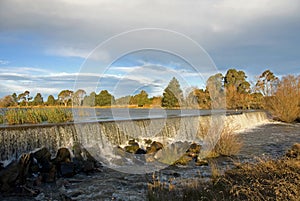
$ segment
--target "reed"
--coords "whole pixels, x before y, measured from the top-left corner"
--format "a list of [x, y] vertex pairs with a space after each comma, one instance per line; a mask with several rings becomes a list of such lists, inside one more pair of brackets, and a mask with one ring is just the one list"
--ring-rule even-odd
[[52, 123], [58, 123], [69, 122], [73, 120], [72, 112], [70, 110], [62, 108], [31, 108], [27, 109], [10, 109], [6, 111], [2, 118], [0, 116], [0, 123], [6, 123], [10, 125], [25, 124], [37, 124], [45, 122]]
[[0, 124], [3, 124], [4, 122], [4, 115], [0, 114]]

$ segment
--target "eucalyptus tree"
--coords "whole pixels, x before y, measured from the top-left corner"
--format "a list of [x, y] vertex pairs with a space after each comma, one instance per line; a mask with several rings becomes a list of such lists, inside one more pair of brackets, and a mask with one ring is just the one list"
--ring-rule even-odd
[[64, 104], [64, 106], [67, 106], [69, 101], [72, 99], [73, 95], [73, 91], [69, 90], [62, 90], [58, 95], [58, 100]]
[[255, 90], [260, 93], [264, 96], [272, 96], [272, 94], [274, 94], [276, 88], [279, 82], [278, 76], [277, 78], [274, 74], [274, 73], [269, 70], [265, 70], [259, 77], [257, 81], [255, 86]]

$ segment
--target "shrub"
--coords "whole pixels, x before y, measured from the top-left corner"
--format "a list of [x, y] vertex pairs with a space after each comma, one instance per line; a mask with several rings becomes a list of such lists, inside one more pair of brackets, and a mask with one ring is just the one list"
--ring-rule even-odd
[[266, 104], [267, 108], [271, 112], [273, 116], [277, 117], [280, 120], [286, 122], [292, 122], [296, 120], [300, 115], [300, 77], [297, 77], [290, 75], [289, 76], [283, 77], [279, 84], [275, 93], [272, 97], [268, 97], [266, 100]]

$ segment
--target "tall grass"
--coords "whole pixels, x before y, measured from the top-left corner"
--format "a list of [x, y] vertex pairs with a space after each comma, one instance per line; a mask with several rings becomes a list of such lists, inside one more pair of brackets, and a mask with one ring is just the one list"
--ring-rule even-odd
[[[148, 185], [148, 199], [151, 201], [162, 200], [177, 201], [181, 200], [186, 201], [212, 200], [229, 201], [252, 200], [289, 200], [298, 201], [300, 197], [300, 160], [296, 158], [284, 158], [277, 160], [262, 160], [256, 164], [244, 163], [246, 164], [236, 164], [235, 168], [225, 171], [225, 174], [216, 177], [208, 182], [200, 179], [191, 179], [191, 182], [176, 186], [171, 189], [164, 187], [168, 185], [157, 182]], [[177, 183], [181, 183], [179, 180]]]
[[3, 124], [4, 122], [4, 115], [0, 114], [0, 124]]
[[2, 118], [2, 122], [1, 121], [1, 116], [0, 119], [0, 123], [5, 123], [10, 124], [8, 125], [25, 124], [36, 124], [45, 122], [52, 123], [57, 123], [68, 122], [73, 120], [72, 113], [70, 110], [62, 108], [41, 108], [43, 109], [35, 108], [31, 108], [29, 109], [10, 109], [6, 111]]
[[[213, 126], [209, 123], [205, 125], [201, 125], [200, 123], [201, 136], [206, 142], [208, 147], [210, 147], [210, 148], [207, 153], [203, 152], [202, 155], [208, 157], [230, 156], [238, 154], [241, 149], [243, 145], [243, 144], [239, 136], [235, 131], [239, 129], [234, 127], [229, 123], [231, 122], [226, 122], [223, 124], [221, 123]], [[210, 130], [208, 125], [212, 127]], [[216, 133], [220, 133], [221, 134], [216, 134]]]

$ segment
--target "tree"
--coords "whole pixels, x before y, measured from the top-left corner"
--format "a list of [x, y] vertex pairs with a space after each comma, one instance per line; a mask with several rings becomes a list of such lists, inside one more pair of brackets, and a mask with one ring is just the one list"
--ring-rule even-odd
[[142, 91], [138, 94], [135, 94], [137, 95], [131, 97], [130, 100], [130, 104], [136, 104], [140, 107], [145, 106], [143, 105], [149, 104], [149, 101], [147, 92], [143, 90], [140, 90]]
[[226, 107], [225, 103], [224, 84], [223, 85], [224, 76], [220, 73], [214, 75], [209, 77], [206, 83], [206, 91], [210, 92], [209, 93], [210, 100], [210, 107], [212, 107], [215, 109], [219, 109], [224, 108]]
[[165, 89], [163, 94], [162, 103], [162, 107], [172, 108], [173, 107], [179, 107], [182, 105], [183, 99], [183, 94], [178, 81], [174, 76], [171, 81], [170, 81], [168, 85]]
[[31, 96], [30, 98], [30, 92], [26, 90], [26, 91], [18, 95], [18, 101], [24, 102], [23, 103], [27, 106], [28, 106], [28, 102], [33, 99], [32, 98]]
[[0, 99], [0, 107], [7, 107], [14, 106], [16, 105], [16, 101], [14, 99], [11, 95], [8, 95]]
[[69, 101], [71, 100], [73, 95], [73, 91], [69, 90], [63, 90], [59, 93], [58, 98], [58, 100], [64, 104], [66, 106], [67, 106]]
[[245, 72], [241, 71], [237, 71], [236, 69], [229, 69], [226, 74], [224, 78], [224, 83], [225, 87], [231, 86], [231, 85], [235, 87], [236, 88], [238, 93], [249, 93], [250, 91], [250, 83], [246, 81], [247, 75], [246, 77]]
[[260, 93], [264, 96], [271, 96], [275, 91], [275, 89], [278, 83], [278, 77], [275, 76], [270, 70], [266, 70], [260, 75], [255, 86], [255, 90]]
[[35, 106], [39, 105], [43, 105], [44, 102], [43, 99], [42, 95], [39, 93], [37, 93], [32, 102], [33, 105]]
[[49, 95], [46, 103], [48, 106], [54, 106], [56, 103], [56, 101], [53, 95]]
[[188, 95], [185, 102], [186, 102], [186, 106], [190, 107], [188, 108], [192, 108], [209, 109], [210, 107], [211, 101], [210, 99], [209, 92], [206, 90], [195, 88], [193, 88]]
[[85, 96], [83, 101], [83, 105], [86, 106], [91, 106], [89, 107], [95, 106], [95, 97], [97, 96], [95, 92], [91, 92], [89, 96]]
[[117, 104], [115, 105], [129, 105], [130, 103], [131, 96], [128, 95], [128, 96], [121, 97], [117, 99], [116, 99], [115, 103]]
[[115, 103], [115, 100], [114, 96], [113, 96], [106, 90], [102, 90], [97, 96], [96, 94], [95, 100], [95, 104], [98, 106], [109, 106]]
[[83, 104], [84, 96], [85, 98], [86, 94], [85, 90], [81, 89], [79, 89], [74, 93], [73, 98], [73, 105], [78, 106], [82, 106]]
[[16, 93], [14, 93], [13, 92], [12, 97], [15, 103], [16, 102], [17, 103], [18, 102], [18, 98]]

